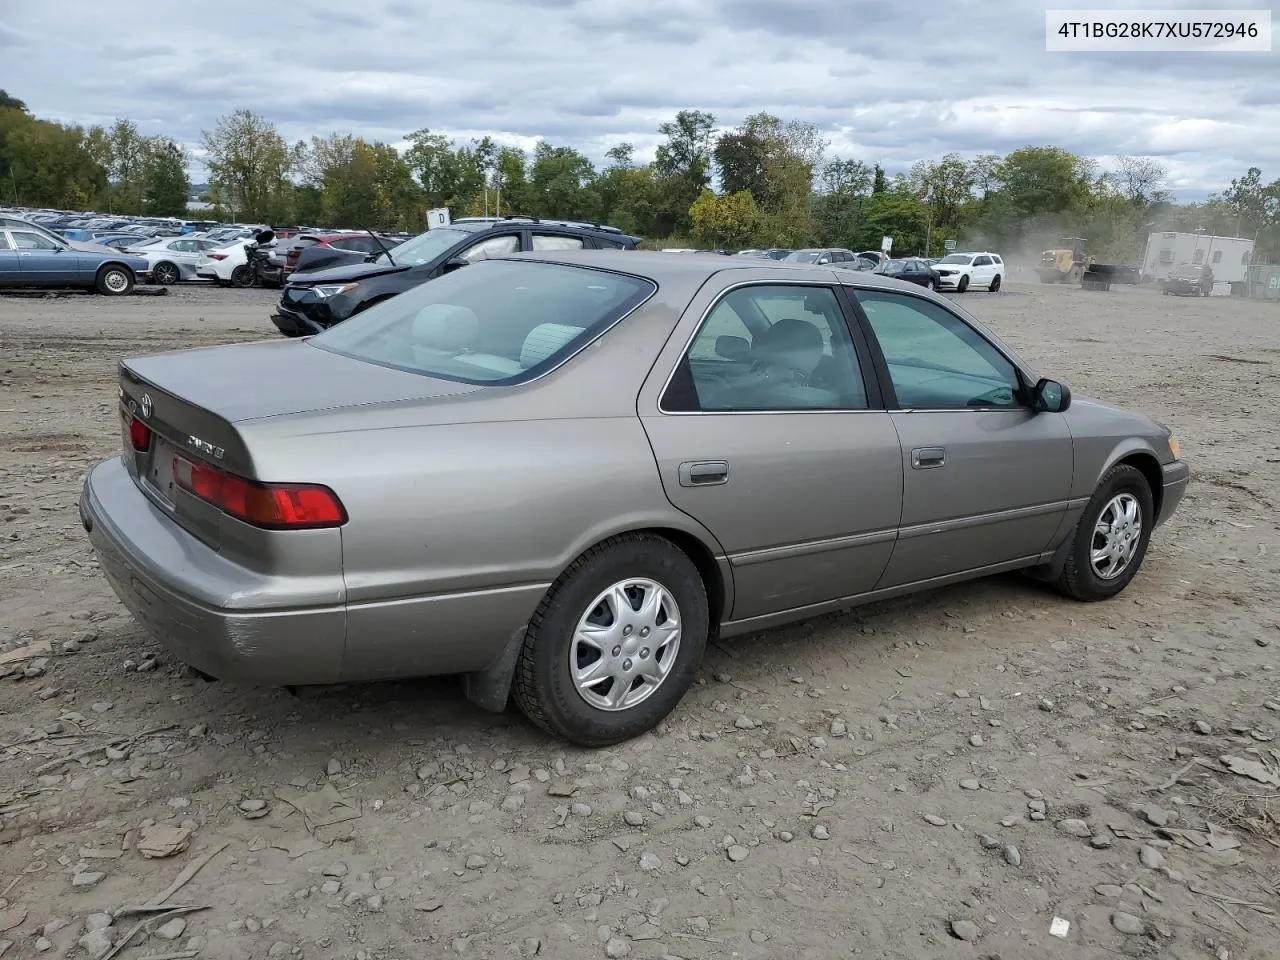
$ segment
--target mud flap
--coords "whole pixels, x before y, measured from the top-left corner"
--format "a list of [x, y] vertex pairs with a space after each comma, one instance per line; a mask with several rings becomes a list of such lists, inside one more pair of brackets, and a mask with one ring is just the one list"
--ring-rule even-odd
[[464, 695], [471, 703], [489, 712], [502, 713], [507, 708], [515, 669], [527, 632], [527, 625], [515, 631], [499, 656], [484, 670], [462, 674]]

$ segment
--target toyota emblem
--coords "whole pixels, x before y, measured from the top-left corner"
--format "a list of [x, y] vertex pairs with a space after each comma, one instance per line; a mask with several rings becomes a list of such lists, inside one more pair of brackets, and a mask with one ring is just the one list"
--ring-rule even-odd
[[149, 394], [144, 393], [141, 398], [141, 402], [140, 406], [142, 417], [148, 419], [152, 416], [153, 410], [153, 403]]

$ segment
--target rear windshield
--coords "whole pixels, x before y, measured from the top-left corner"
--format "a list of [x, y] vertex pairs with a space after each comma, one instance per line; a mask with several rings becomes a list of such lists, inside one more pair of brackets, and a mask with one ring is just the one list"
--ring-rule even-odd
[[485, 260], [463, 267], [377, 305], [310, 339], [312, 345], [360, 360], [414, 373], [474, 384], [505, 385], [523, 382], [559, 365], [645, 301], [657, 288], [648, 280], [587, 268], [534, 261]]

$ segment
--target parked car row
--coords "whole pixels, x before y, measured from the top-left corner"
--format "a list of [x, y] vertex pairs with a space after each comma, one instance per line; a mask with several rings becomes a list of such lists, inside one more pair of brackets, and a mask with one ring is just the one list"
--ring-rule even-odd
[[[116, 217], [61, 211], [0, 209], [0, 222], [12, 222], [20, 232], [40, 235], [41, 249], [56, 253], [61, 248], [98, 256], [84, 258], [84, 270], [111, 262], [130, 273], [129, 290], [139, 281], [164, 285], [200, 280], [224, 286], [280, 286], [295, 269], [312, 270], [347, 262], [361, 262], [367, 257], [411, 238], [412, 234], [374, 234], [368, 231], [322, 229], [140, 217]], [[0, 272], [0, 285], [11, 287], [87, 286], [98, 288], [77, 270], [67, 269], [71, 259], [63, 258], [63, 270], [18, 269], [26, 257], [20, 253], [6, 259], [7, 267]], [[250, 263], [250, 250], [258, 250], [259, 257]]]
[[[528, 217], [476, 218], [459, 218], [446, 227], [438, 227], [396, 245], [367, 254], [341, 246], [342, 240], [321, 240], [300, 250], [295, 269], [288, 274], [283, 293], [271, 321], [288, 337], [310, 336], [425, 282], [484, 259], [522, 251], [539, 250], [604, 249], [635, 250], [640, 240], [614, 227], [570, 221], [554, 221]], [[309, 262], [323, 266], [303, 269]]]

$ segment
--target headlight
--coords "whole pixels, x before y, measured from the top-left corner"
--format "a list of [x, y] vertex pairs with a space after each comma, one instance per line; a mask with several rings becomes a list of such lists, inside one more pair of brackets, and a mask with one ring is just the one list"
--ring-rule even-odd
[[312, 292], [319, 298], [323, 299], [349, 292], [359, 286], [358, 282], [351, 282], [353, 283], [340, 284], [319, 285], [311, 288]]

